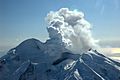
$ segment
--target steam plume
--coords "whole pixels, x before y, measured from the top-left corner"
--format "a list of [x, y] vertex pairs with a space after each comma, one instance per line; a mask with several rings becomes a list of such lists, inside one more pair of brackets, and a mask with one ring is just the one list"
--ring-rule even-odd
[[48, 23], [48, 27], [47, 27], [50, 39], [52, 39], [58, 42], [59, 43], [63, 44], [66, 48], [74, 52], [75, 53], [79, 53], [84, 52], [91, 48], [95, 48], [98, 47], [97, 43], [98, 41], [93, 38], [92, 35], [91, 30], [91, 26], [89, 22], [84, 19], [84, 15], [83, 13], [76, 10], [71, 11], [67, 8], [61, 8], [60, 10], [56, 11], [57, 12], [52, 11], [47, 15], [46, 19]]

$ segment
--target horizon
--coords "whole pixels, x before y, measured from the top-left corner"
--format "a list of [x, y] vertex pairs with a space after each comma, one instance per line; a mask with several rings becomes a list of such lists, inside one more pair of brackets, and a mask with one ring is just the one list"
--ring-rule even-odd
[[86, 0], [81, 0], [77, 1], [69, 0], [55, 0], [57, 1], [51, 0], [52, 1], [46, 0], [35, 0], [37, 1], [31, 0], [9, 0], [11, 1], [5, 0], [0, 0], [0, 8], [1, 12], [0, 19], [0, 39], [1, 37], [0, 44], [0, 52], [6, 52], [10, 49], [13, 48], [19, 44], [23, 41], [30, 38], [35, 38], [40, 40], [41, 41], [45, 42], [48, 38], [48, 34], [46, 29], [47, 25], [46, 26], [45, 18], [50, 11], [56, 11], [60, 9], [61, 8], [68, 8], [71, 10], [77, 9], [78, 11], [82, 11], [85, 15], [85, 19], [89, 21], [92, 25], [93, 27], [92, 29], [93, 37], [100, 40], [100, 45], [104, 48], [116, 48], [120, 49], [120, 37], [119, 39], [120, 32], [119, 34], [120, 26], [120, 22], [119, 24], [120, 18], [120, 1], [118, 0], [112, 1], [114, 0], [105, 1], [107, 0], [90, 0], [92, 1]]

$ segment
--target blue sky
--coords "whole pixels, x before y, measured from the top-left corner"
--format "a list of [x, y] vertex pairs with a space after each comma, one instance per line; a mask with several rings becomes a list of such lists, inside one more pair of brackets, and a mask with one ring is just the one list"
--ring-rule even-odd
[[2, 50], [14, 47], [22, 41], [28, 38], [36, 38], [43, 41], [47, 39], [48, 35], [46, 28], [45, 18], [48, 12], [57, 10], [64, 7], [72, 10], [76, 9], [85, 13], [85, 17], [93, 26], [93, 30], [92, 28], [93, 34], [93, 36], [98, 39], [100, 39], [104, 44], [106, 40], [108, 40], [107, 43], [105, 44], [109, 43], [108, 41], [115, 41], [113, 42], [114, 44], [116, 40], [116, 44], [118, 44], [120, 40], [119, 36], [120, 36], [120, 13], [120, 0], [0, 0], [0, 49]]

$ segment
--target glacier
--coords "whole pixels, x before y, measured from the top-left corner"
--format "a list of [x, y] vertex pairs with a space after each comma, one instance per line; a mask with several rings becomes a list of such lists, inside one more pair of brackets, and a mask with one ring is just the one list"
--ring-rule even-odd
[[36, 39], [33, 39], [33, 38], [24, 41], [16, 47], [8, 51], [6, 55], [2, 56], [0, 59], [0, 80], [120, 80], [120, 63], [113, 60], [105, 56], [101, 53], [100, 53], [96, 50], [90, 49], [86, 52], [81, 54], [75, 54], [61, 45], [53, 43], [53, 41], [52, 40], [48, 40], [44, 43]]
[[49, 13], [48, 14], [46, 18], [48, 25], [47, 29], [49, 34], [49, 39], [44, 42], [44, 43], [34, 38], [28, 39], [24, 41], [17, 46], [9, 50], [5, 55], [0, 58], [0, 80], [120, 80], [120, 63], [111, 59], [110, 58], [105, 56], [101, 53], [97, 51], [100, 46], [98, 44], [98, 40], [94, 39], [92, 35], [91, 29], [91, 25], [86, 19], [85, 21], [84, 15], [83, 13], [77, 10], [72, 11], [67, 8], [61, 8], [61, 9], [57, 11], [53, 11]]

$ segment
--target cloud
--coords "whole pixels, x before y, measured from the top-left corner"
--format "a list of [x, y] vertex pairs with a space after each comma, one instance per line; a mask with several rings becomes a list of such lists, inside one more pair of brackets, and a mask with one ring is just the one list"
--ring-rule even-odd
[[100, 46], [104, 47], [108, 47], [108, 46], [112, 48], [119, 48], [120, 46], [120, 39], [117, 40], [111, 39], [107, 40], [102, 40], [99, 42]]
[[48, 25], [47, 29], [49, 34], [50, 39], [57, 41], [58, 43], [62, 44], [68, 49], [74, 52], [75, 53], [79, 53], [87, 51], [90, 48], [94, 48], [94, 49], [99, 47], [98, 43], [97, 45], [98, 40], [95, 40], [92, 35], [91, 30], [91, 25], [88, 21], [84, 19], [84, 13], [79, 11], [75, 10], [72, 11], [67, 8], [61, 8], [60, 10], [56, 11], [52, 11], [49, 13], [48, 14], [46, 18]]

